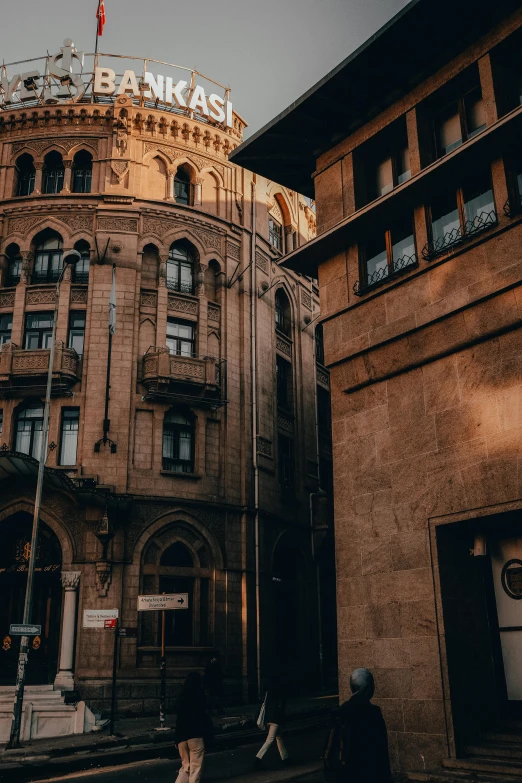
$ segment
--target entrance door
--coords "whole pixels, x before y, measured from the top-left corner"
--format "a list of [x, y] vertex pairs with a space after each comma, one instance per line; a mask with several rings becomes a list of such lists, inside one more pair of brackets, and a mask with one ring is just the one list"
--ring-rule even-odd
[[498, 621], [509, 712], [517, 715], [522, 713], [522, 538], [512, 538], [489, 542], [490, 546], [492, 569]]
[[[61, 549], [58, 539], [48, 527], [41, 523], [36, 564], [31, 622], [42, 626], [42, 636], [31, 638], [27, 669], [27, 684], [52, 684], [57, 671], [62, 588], [61, 583]], [[0, 685], [14, 685], [21, 637], [9, 635], [10, 623], [22, 623], [30, 548], [31, 517], [24, 513], [18, 513], [0, 523], [1, 545], [0, 556]]]

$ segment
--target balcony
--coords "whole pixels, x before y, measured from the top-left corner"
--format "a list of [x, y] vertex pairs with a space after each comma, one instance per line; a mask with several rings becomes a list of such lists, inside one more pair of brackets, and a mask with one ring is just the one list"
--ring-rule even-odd
[[143, 357], [141, 382], [148, 389], [144, 399], [168, 402], [178, 402], [187, 404], [203, 405], [207, 407], [219, 407], [225, 403], [225, 361], [214, 357], [186, 356], [171, 354], [168, 348], [152, 346]]
[[497, 225], [497, 216], [495, 210], [490, 210], [492, 211], [480, 213], [472, 219], [466, 221], [463, 227], [455, 228], [433, 241], [428, 242], [423, 248], [422, 255], [426, 261], [430, 261], [448, 250], [456, 247], [471, 239], [481, 233]]
[[[12, 343], [7, 343], [0, 352], [0, 397], [5, 398], [31, 394], [40, 395], [45, 393], [50, 353], [49, 349], [25, 350]], [[55, 396], [67, 394], [80, 378], [79, 373], [80, 359], [74, 349], [66, 348], [61, 344], [57, 344], [55, 350], [52, 384], [52, 394]]]

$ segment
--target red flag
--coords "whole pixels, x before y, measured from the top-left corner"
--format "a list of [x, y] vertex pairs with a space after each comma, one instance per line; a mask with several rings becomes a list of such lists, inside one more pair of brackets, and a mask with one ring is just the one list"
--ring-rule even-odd
[[106, 19], [104, 0], [100, 0], [99, 3], [96, 15], [98, 22], [98, 36], [101, 36], [103, 33], [103, 29], [105, 25]]

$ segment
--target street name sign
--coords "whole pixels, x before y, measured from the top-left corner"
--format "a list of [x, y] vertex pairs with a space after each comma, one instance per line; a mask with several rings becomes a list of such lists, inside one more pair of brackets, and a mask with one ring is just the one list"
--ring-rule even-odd
[[118, 618], [119, 614], [118, 609], [85, 609], [83, 613], [83, 628], [105, 628], [105, 620], [113, 620]]
[[138, 611], [155, 611], [181, 609], [188, 609], [188, 593], [177, 593], [179, 594], [151, 595], [138, 596]]
[[10, 635], [31, 636], [40, 636], [42, 631], [42, 625], [20, 624], [10, 624]]

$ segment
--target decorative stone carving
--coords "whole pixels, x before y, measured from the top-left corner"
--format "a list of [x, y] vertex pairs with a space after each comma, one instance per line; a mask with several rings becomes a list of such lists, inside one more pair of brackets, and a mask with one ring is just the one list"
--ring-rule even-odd
[[165, 235], [164, 234], [172, 228], [174, 223], [166, 219], [147, 217], [143, 217], [143, 235], [153, 234], [161, 238]]
[[111, 168], [113, 172], [117, 178], [119, 184], [120, 184], [129, 170], [129, 162], [121, 160], [111, 160]]
[[198, 305], [196, 301], [174, 296], [169, 294], [168, 299], [168, 309], [190, 314], [197, 315], [198, 309]]
[[205, 368], [203, 363], [192, 363], [181, 361], [176, 357], [171, 357], [170, 365], [171, 369], [171, 374], [174, 376], [181, 376], [194, 378], [204, 380], [205, 374]]
[[71, 288], [71, 303], [76, 304], [87, 304], [88, 293], [87, 289], [81, 289]]
[[283, 337], [277, 334], [276, 341], [276, 349], [287, 356], [291, 357], [292, 350], [291, 347], [291, 343], [283, 338]]
[[100, 561], [96, 563], [96, 580], [99, 597], [105, 597], [107, 596], [112, 579], [112, 564], [107, 561]]
[[208, 306], [208, 320], [213, 321], [219, 323], [220, 321], [221, 310], [219, 306], [209, 303]]
[[57, 214], [39, 215], [35, 215], [13, 218], [10, 219], [8, 228], [9, 234], [19, 234], [24, 236], [31, 232], [41, 223], [50, 218], [54, 218], [70, 228], [74, 232], [82, 230], [86, 230], [90, 231], [92, 228], [92, 216], [88, 214], [65, 214], [61, 212]]
[[49, 289], [33, 290], [27, 291], [26, 296], [26, 305], [47, 304], [54, 304], [56, 297], [56, 291], [53, 287]]
[[260, 253], [258, 251], [256, 254], [256, 266], [263, 270], [266, 273], [268, 273], [268, 259]]
[[138, 232], [138, 220], [134, 218], [114, 217], [110, 217], [99, 217], [97, 221], [97, 228], [101, 231], [111, 231], [134, 232]]
[[45, 140], [27, 140], [15, 142], [12, 146], [12, 151], [15, 155], [21, 148], [29, 148], [34, 150], [40, 157], [44, 150], [52, 146], [56, 146], [61, 148], [67, 153], [74, 147], [78, 146], [81, 147], [87, 146], [97, 151], [99, 138], [87, 138], [82, 135], [82, 138], [68, 139], [59, 138], [55, 141]]
[[227, 244], [227, 253], [228, 257], [232, 258], [238, 261], [240, 260], [240, 246], [232, 243], [229, 241]]
[[269, 458], [272, 458], [272, 441], [269, 440], [258, 435], [257, 440], [257, 447], [258, 453]]
[[69, 590], [78, 590], [80, 578], [82, 573], [78, 571], [70, 572], [62, 572], [61, 577], [62, 585], [66, 591]]
[[289, 433], [293, 433], [294, 429], [294, 425], [292, 419], [278, 412], [277, 420], [277, 424], [280, 429], [284, 431]]
[[151, 142], [145, 142], [144, 149], [145, 154], [152, 151], [162, 152], [169, 160], [172, 164], [177, 158], [187, 156], [191, 162], [194, 162], [198, 169], [201, 170], [209, 165], [216, 169], [224, 178], [224, 171], [225, 167], [221, 164], [217, 163], [211, 158], [207, 159], [203, 157], [185, 149]]
[[308, 292], [303, 288], [301, 288], [301, 297], [300, 295], [302, 305], [311, 311], [312, 311], [312, 299], [310, 293]]
[[282, 212], [277, 202], [272, 205], [267, 204], [270, 213], [279, 223], [284, 224], [284, 220]]
[[212, 231], [198, 228], [193, 230], [195, 234], [206, 248], [210, 248], [222, 252], [222, 237], [214, 232]]
[[0, 291], [0, 308], [6, 308], [13, 307], [15, 300], [15, 296], [14, 292], [9, 292], [1, 293]]
[[326, 387], [329, 387], [329, 373], [319, 368], [317, 368], [316, 373], [317, 382], [321, 384]]
[[16, 353], [13, 357], [12, 362], [12, 371], [15, 372], [25, 370], [47, 370], [49, 361], [49, 355], [48, 351], [39, 354], [32, 352], [28, 355], [24, 355], [20, 353]]
[[156, 308], [156, 302], [157, 298], [155, 292], [143, 292], [142, 290], [140, 298], [140, 307], [151, 307]]

